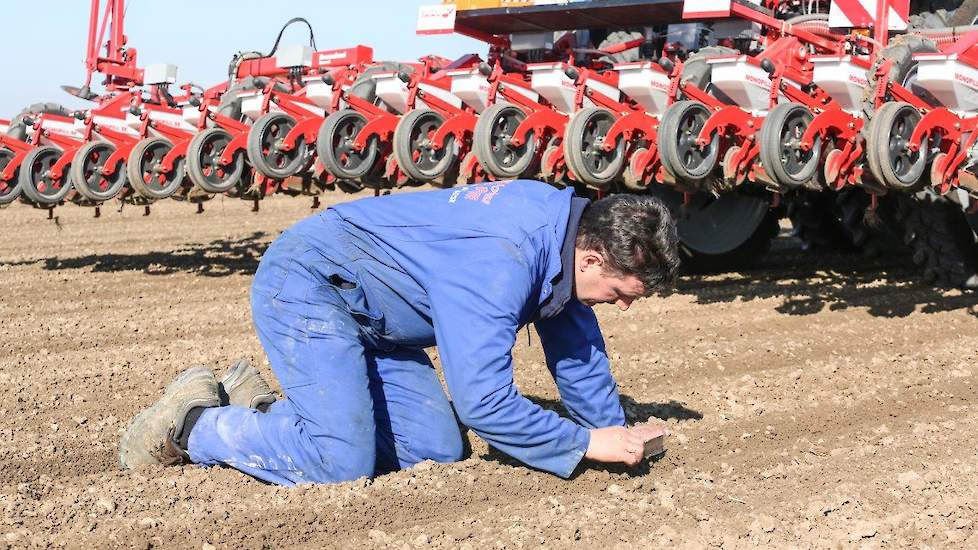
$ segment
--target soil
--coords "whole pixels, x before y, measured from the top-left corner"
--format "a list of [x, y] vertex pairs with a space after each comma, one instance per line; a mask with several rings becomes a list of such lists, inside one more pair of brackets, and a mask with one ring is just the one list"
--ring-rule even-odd
[[[1, 339], [0, 348], [0, 547], [182, 547], [186, 548], [337, 547], [394, 547], [398, 548], [643, 547], [978, 547], [978, 379], [978, 295], [933, 289], [912, 275], [910, 259], [802, 253], [799, 242], [782, 236], [765, 262], [748, 272], [684, 278], [674, 293], [638, 302], [626, 313], [605, 305], [597, 308], [629, 419], [666, 423], [672, 432], [665, 457], [634, 470], [584, 464], [570, 481], [520, 466], [471, 435], [472, 455], [456, 464], [424, 464], [389, 476], [329, 486], [274, 487], [230, 470], [191, 466], [121, 471], [117, 464], [117, 441], [129, 418], [156, 399], [172, 376], [195, 362], [223, 369], [242, 354], [269, 371], [249, 318], [247, 289], [263, 250], [282, 229], [309, 213], [310, 200], [281, 198], [266, 200], [256, 215], [245, 202], [226, 199], [208, 202], [204, 214], [172, 201], [154, 205], [151, 217], [132, 207], [94, 219], [89, 208], [60, 207], [54, 220], [22, 204], [0, 210]], [[546, 407], [559, 407], [538, 340], [521, 334], [516, 351], [516, 379], [525, 394]], [[325, 196], [324, 204], [352, 198], [339, 193]]]

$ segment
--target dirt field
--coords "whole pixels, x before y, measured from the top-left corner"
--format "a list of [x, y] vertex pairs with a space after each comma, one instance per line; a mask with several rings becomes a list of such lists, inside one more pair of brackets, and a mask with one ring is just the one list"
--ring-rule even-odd
[[[191, 205], [169, 202], [157, 206], [149, 219], [134, 207], [93, 220], [90, 209], [59, 208], [57, 223], [20, 204], [0, 211], [0, 316], [3, 328], [0, 358], [0, 548], [32, 546], [96, 547], [245, 548], [297, 546], [426, 548], [615, 547], [932, 547], [978, 548], [978, 446], [978, 295], [932, 290], [911, 276], [908, 258], [877, 259], [803, 254], [791, 239], [781, 239], [767, 262], [750, 272], [684, 280], [671, 296], [643, 301], [624, 314], [609, 306], [598, 309], [615, 372], [631, 420], [665, 421], [673, 432], [666, 457], [635, 472], [585, 465], [571, 482], [518, 466], [470, 435], [473, 451], [468, 460], [452, 465], [421, 464], [418, 468], [370, 481], [289, 489], [267, 486], [228, 469], [174, 468], [122, 472], [117, 465], [117, 440], [131, 416], [157, 398], [166, 382], [195, 361], [223, 368], [241, 354], [263, 364], [265, 359], [250, 325], [247, 290], [262, 251], [280, 230], [309, 212], [309, 199], [266, 200], [257, 216], [246, 203], [225, 199], [196, 216]], [[555, 408], [557, 395], [544, 365], [539, 341], [519, 334], [517, 380], [524, 393], [545, 406]], [[331, 194], [326, 202], [350, 198]]]

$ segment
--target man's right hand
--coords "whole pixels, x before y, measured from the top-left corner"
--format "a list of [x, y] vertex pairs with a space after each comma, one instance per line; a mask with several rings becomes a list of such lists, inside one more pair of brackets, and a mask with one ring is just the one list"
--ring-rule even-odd
[[591, 460], [608, 463], [623, 463], [629, 466], [635, 466], [643, 460], [644, 442], [661, 435], [668, 435], [668, 431], [664, 426], [639, 425], [630, 427], [615, 426], [590, 430], [590, 440], [585, 457]]

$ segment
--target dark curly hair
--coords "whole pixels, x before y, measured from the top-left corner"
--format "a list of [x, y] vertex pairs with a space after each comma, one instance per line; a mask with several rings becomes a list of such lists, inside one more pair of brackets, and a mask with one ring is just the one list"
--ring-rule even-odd
[[646, 296], [661, 288], [673, 285], [679, 269], [678, 240], [676, 225], [670, 212], [661, 201], [651, 196], [631, 194], [618, 194], [593, 202], [587, 206], [581, 218], [575, 244], [577, 248], [599, 252], [607, 261], [609, 271], [616, 276], [633, 275], [644, 283]]

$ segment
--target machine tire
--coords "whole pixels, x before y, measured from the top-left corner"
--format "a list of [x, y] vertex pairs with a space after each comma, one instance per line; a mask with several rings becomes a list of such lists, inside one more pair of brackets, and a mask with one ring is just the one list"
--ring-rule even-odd
[[719, 161], [719, 137], [715, 135], [702, 154], [698, 153], [700, 149], [695, 143], [696, 136], [712, 113], [705, 104], [695, 101], [679, 101], [668, 108], [663, 114], [657, 134], [658, 145], [663, 166], [679, 180], [690, 183], [698, 183], [712, 175]]
[[[889, 73], [889, 80], [906, 85], [911, 81], [916, 69], [917, 64], [913, 59], [914, 55], [920, 53], [935, 53], [939, 51], [936, 43], [919, 35], [909, 34], [895, 37], [889, 43], [877, 56], [873, 64], [867, 71], [867, 78], [868, 82], [863, 98], [863, 110], [867, 118], [872, 118], [876, 111], [874, 100], [874, 95], [878, 82], [876, 74], [878, 68], [887, 60], [893, 60]], [[926, 94], [921, 90], [914, 90], [917, 95], [927, 100]]]
[[[527, 115], [520, 107], [507, 103], [498, 103], [487, 108], [479, 117], [473, 134], [473, 147], [481, 164], [486, 171], [498, 178], [505, 179], [519, 178], [531, 170], [536, 151], [537, 136], [533, 135], [519, 148], [513, 149], [501, 143], [500, 132], [513, 131]], [[500, 122], [504, 122], [504, 126], [500, 126]]]
[[851, 236], [841, 220], [841, 213], [836, 201], [835, 193], [828, 191], [802, 191], [788, 204], [787, 215], [792, 224], [792, 234], [802, 241], [802, 249], [807, 250], [848, 250], [854, 247]]
[[436, 131], [445, 121], [442, 115], [433, 110], [423, 108], [413, 110], [402, 116], [395, 129], [393, 140], [393, 151], [399, 167], [410, 178], [419, 182], [431, 182], [445, 175], [458, 160], [456, 143], [453, 135], [446, 136], [446, 145], [436, 153], [422, 136]]
[[945, 9], [938, 9], [934, 11], [926, 11], [915, 14], [911, 14], [908, 19], [908, 25], [911, 32], [915, 30], [934, 29], [949, 27], [953, 13]]
[[880, 182], [888, 187], [901, 191], [917, 191], [928, 182], [926, 177], [928, 160], [926, 147], [913, 153], [906, 148], [905, 143], [921, 118], [920, 114], [911, 104], [900, 102], [891, 102], [882, 106], [877, 112], [870, 126], [870, 133], [867, 139], [867, 160], [871, 167], [875, 166], [878, 172], [874, 172]]
[[726, 193], [716, 197], [708, 193], [696, 193], [688, 206], [683, 206], [683, 194], [667, 186], [652, 185], [647, 192], [663, 201], [671, 211], [677, 223], [683, 271], [694, 273], [708, 273], [742, 269], [754, 263], [769, 250], [772, 239], [779, 233], [778, 214], [770, 208], [767, 198], [736, 192]]
[[856, 188], [848, 188], [836, 193], [836, 209], [839, 221], [853, 246], [867, 256], [877, 256], [884, 253], [899, 254], [907, 253], [908, 248], [903, 244], [902, 233], [898, 220], [897, 196], [892, 194], [878, 197], [878, 203], [874, 209], [870, 209], [872, 198], [868, 193]]
[[[63, 152], [60, 148], [49, 145], [36, 147], [25, 156], [19, 171], [19, 186], [22, 192], [22, 196], [39, 205], [56, 205], [63, 201], [65, 197], [72, 188], [69, 176], [64, 173], [60, 182], [53, 182], [44, 176], [44, 172], [60, 159]], [[59, 185], [54, 187], [53, 183]]]
[[189, 143], [186, 160], [187, 174], [192, 183], [204, 191], [217, 194], [226, 192], [234, 188], [242, 179], [245, 169], [245, 153], [239, 151], [235, 156], [229, 168], [219, 165], [218, 160], [233, 137], [230, 133], [220, 128], [209, 128], [197, 134]]
[[[605, 39], [599, 44], [598, 49], [603, 50], [609, 47], [629, 42], [644, 37], [643, 33], [635, 31], [622, 31], [610, 32]], [[635, 62], [641, 60], [641, 52], [639, 47], [635, 47], [618, 53], [604, 55], [598, 59], [607, 63], [613, 64]]]
[[801, 187], [814, 179], [819, 171], [822, 144], [820, 140], [815, 142], [812, 149], [805, 153], [796, 146], [792, 146], [792, 141], [798, 141], [814, 118], [810, 110], [803, 105], [796, 103], [783, 103], [776, 106], [765, 118], [759, 133], [760, 151], [761, 162], [768, 174], [781, 184], [789, 188]]
[[952, 15], [948, 19], [948, 26], [969, 26], [974, 24], [978, 18], [978, 0], [964, 0], [954, 11]]
[[[19, 169], [9, 184], [0, 183], [4, 187], [0, 187], [0, 206], [9, 204], [16, 200], [22, 193], [19, 180]], [[5, 148], [0, 148], [0, 173], [4, 170], [15, 156], [14, 152]]]
[[95, 141], [84, 144], [75, 154], [69, 169], [69, 178], [76, 191], [83, 197], [96, 202], [102, 202], [110, 200], [119, 194], [127, 183], [125, 164], [120, 160], [112, 179], [107, 179], [98, 172], [104, 167], [106, 159], [116, 152], [116, 146], [108, 142], [102, 141]]
[[296, 146], [290, 151], [273, 150], [276, 141], [283, 139], [296, 125], [295, 119], [286, 113], [280, 112], [270, 112], [258, 118], [249, 130], [246, 149], [249, 162], [258, 172], [272, 179], [283, 180], [300, 172], [308, 162], [308, 144], [301, 138], [296, 141]]
[[154, 171], [154, 164], [159, 163], [166, 154], [172, 149], [173, 145], [169, 140], [161, 137], [150, 137], [139, 141], [131, 151], [126, 164], [126, 171], [129, 182], [138, 195], [150, 200], [157, 200], [171, 197], [180, 187], [185, 176], [184, 165], [185, 159], [179, 159], [174, 165], [174, 170], [169, 174], [163, 174]]
[[216, 108], [217, 114], [226, 116], [237, 121], [243, 121], [243, 114], [241, 108], [242, 101], [239, 96], [243, 92], [249, 92], [260, 88], [255, 81], [254, 77], [248, 76], [233, 84], [221, 97]]
[[[368, 120], [363, 115], [352, 109], [341, 109], [329, 115], [320, 128], [316, 144], [318, 156], [324, 167], [329, 173], [342, 180], [358, 180], [370, 173], [377, 161], [379, 147], [376, 139], [372, 139], [360, 154], [353, 151], [350, 144]], [[352, 164], [348, 161], [352, 159], [356, 160]]]
[[565, 161], [580, 181], [601, 190], [609, 188], [620, 176], [625, 164], [625, 142], [620, 138], [614, 149], [608, 152], [595, 148], [594, 144], [599, 140], [603, 139], [617, 118], [614, 112], [602, 107], [587, 107], [572, 115], [566, 127], [564, 137], [564, 151]]
[[711, 80], [712, 82], [712, 67], [707, 61], [708, 58], [735, 55], [740, 54], [737, 50], [721, 46], [707, 46], [700, 49], [688, 57], [684, 63], [681, 78], [683, 81], [705, 91], [709, 91]]
[[28, 137], [27, 126], [22, 119], [26, 116], [44, 114], [52, 114], [62, 116], [70, 116], [70, 111], [60, 104], [52, 102], [43, 102], [33, 104], [24, 109], [12, 119], [7, 130], [7, 135], [21, 141], [26, 141]]
[[912, 248], [914, 263], [923, 269], [923, 276], [928, 282], [937, 286], [974, 289], [978, 288], [978, 246], [975, 242], [975, 234], [959, 206], [930, 192], [924, 192], [914, 196], [900, 196], [900, 209], [903, 222], [905, 243]]
[[409, 73], [413, 73], [416, 69], [412, 65], [389, 61], [383, 61], [366, 68], [354, 81], [350, 86], [349, 93], [372, 103], [376, 103], [376, 82], [372, 77], [377, 74], [383, 73], [396, 72], [403, 70]]

